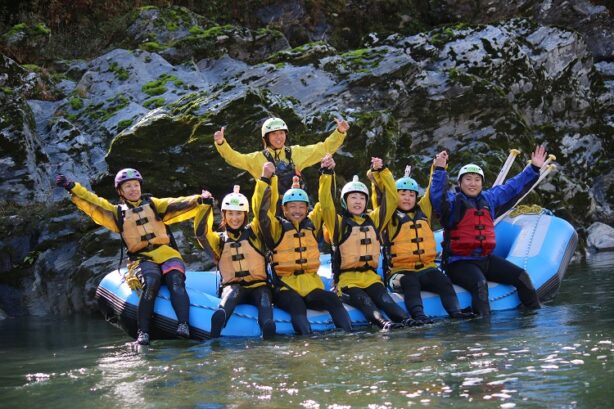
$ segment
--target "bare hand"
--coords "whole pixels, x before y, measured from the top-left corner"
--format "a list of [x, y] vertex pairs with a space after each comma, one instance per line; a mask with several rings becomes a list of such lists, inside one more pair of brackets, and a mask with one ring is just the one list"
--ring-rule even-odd
[[547, 156], [548, 156], [544, 146], [542, 145], [538, 145], [535, 149], [535, 150], [531, 155], [531, 164], [539, 168], [541, 168], [546, 160]]
[[437, 167], [441, 167], [445, 168], [447, 164], [448, 158], [448, 153], [445, 151], [440, 151], [436, 156], [434, 160], [434, 165]]
[[335, 162], [331, 154], [327, 154], [322, 158], [321, 163], [321, 167], [324, 168], [332, 170], [335, 166]]
[[343, 119], [339, 119], [335, 118], [335, 121], [337, 125], [337, 131], [341, 133], [346, 133], [349, 129], [350, 127], [348, 122]]
[[221, 127], [220, 130], [215, 132], [214, 135], [214, 140], [216, 144], [221, 145], [224, 141], [224, 137], [225, 127]]
[[381, 158], [373, 157], [371, 159], [371, 168], [376, 171], [381, 170], [383, 167], [383, 161]]
[[274, 175], [275, 171], [275, 165], [271, 162], [266, 162], [263, 166], [262, 176], [269, 179]]
[[202, 198], [204, 199], [208, 199], [213, 197], [211, 193], [208, 191], [203, 189], [201, 195]]

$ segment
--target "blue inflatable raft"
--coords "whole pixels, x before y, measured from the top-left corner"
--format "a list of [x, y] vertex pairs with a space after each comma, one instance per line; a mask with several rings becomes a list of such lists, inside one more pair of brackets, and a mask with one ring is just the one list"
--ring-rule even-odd
[[[556, 294], [577, 244], [578, 236], [573, 227], [567, 222], [546, 212], [541, 214], [521, 215], [513, 218], [507, 217], [496, 226], [497, 246], [494, 253], [525, 269], [529, 274], [541, 300], [551, 299]], [[123, 329], [132, 336], [136, 335], [136, 316], [139, 294], [131, 289], [126, 282], [124, 269], [114, 271], [105, 276], [99, 285], [96, 295], [100, 307], [107, 320]], [[186, 285], [190, 300], [190, 326], [192, 339], [209, 339], [211, 313], [218, 308], [220, 299], [216, 296], [218, 280], [214, 271], [188, 271]], [[156, 302], [150, 335], [153, 339], [174, 338], [177, 322], [166, 287], [162, 285]], [[222, 337], [259, 337], [261, 333], [257, 320], [257, 308], [250, 305], [239, 305], [222, 331]], [[488, 286], [492, 311], [518, 308], [520, 302], [514, 287], [492, 282]], [[333, 330], [334, 326], [328, 312], [308, 310], [308, 317], [315, 332]], [[428, 292], [422, 292], [425, 311], [431, 317], [447, 317], [438, 295]], [[275, 307], [274, 315], [278, 334], [289, 335], [294, 334], [289, 314]], [[323, 255], [319, 273], [328, 289], [331, 285], [330, 255]], [[369, 325], [362, 314], [350, 306], [346, 306], [355, 327]], [[470, 293], [455, 285], [461, 307], [465, 308], [471, 305]], [[402, 296], [393, 294], [396, 301], [405, 309]], [[442, 232], [438, 231], [435, 238], [439, 244], [442, 239]]]

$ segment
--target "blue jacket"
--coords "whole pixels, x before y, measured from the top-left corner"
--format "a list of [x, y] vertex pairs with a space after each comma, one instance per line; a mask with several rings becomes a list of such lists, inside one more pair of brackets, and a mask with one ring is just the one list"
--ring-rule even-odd
[[[526, 167], [523, 171], [503, 184], [484, 190], [475, 198], [470, 198], [459, 191], [453, 193], [447, 191], [447, 183], [448, 179], [446, 170], [439, 167], [435, 169], [432, 176], [430, 196], [431, 203], [435, 214], [438, 218], [443, 228], [448, 229], [456, 224], [459, 220], [454, 220], [455, 216], [454, 208], [457, 196], [462, 194], [468, 201], [477, 203], [479, 197], [483, 198], [488, 204], [493, 221], [494, 219], [511, 208], [520, 197], [526, 193], [531, 186], [535, 183], [539, 176], [539, 168], [532, 165]], [[479, 259], [479, 257], [467, 257], [458, 256], [449, 258], [448, 262], [472, 259]]]

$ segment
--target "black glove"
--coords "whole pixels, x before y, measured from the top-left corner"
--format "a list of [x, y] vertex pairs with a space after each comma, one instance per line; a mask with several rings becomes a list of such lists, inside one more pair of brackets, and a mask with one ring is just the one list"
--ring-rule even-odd
[[55, 182], [58, 187], [62, 187], [69, 191], [74, 187], [75, 183], [64, 175], [59, 173], [56, 177]]

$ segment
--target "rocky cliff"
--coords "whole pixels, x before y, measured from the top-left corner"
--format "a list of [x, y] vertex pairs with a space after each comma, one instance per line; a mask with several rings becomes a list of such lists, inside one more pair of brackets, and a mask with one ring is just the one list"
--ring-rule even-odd
[[[53, 175], [61, 172], [108, 198], [115, 198], [111, 179], [118, 169], [129, 166], [140, 169], [146, 178], [144, 189], [160, 197], [197, 193], [204, 187], [221, 197], [237, 182], [249, 193], [254, 182], [246, 173], [227, 166], [213, 147], [213, 132], [225, 125], [228, 142], [243, 153], [261, 148], [259, 128], [263, 120], [272, 115], [283, 117], [290, 127], [289, 142], [304, 144], [320, 141], [334, 129], [334, 117], [344, 117], [352, 124], [344, 146], [336, 155], [339, 184], [366, 169], [370, 156], [381, 156], [398, 176], [408, 163], [423, 186], [434, 153], [445, 148], [451, 152], [451, 171], [472, 160], [486, 168], [486, 179], [492, 182], [511, 147], [524, 151], [511, 173], [520, 171], [532, 147], [542, 142], [557, 158], [558, 171], [527, 200], [542, 205], [572, 222], [583, 235], [592, 222], [614, 225], [614, 175], [611, 151], [614, 143], [614, 36], [612, 11], [596, 1], [527, 1], [351, 2], [343, 9], [336, 1], [324, 6], [319, 2], [298, 0], [289, 2], [250, 2], [251, 11], [233, 23], [232, 15], [219, 18], [195, 7], [142, 7], [119, 16], [110, 41], [93, 54], [72, 60], [54, 40], [53, 33], [44, 23], [14, 24], [2, 37], [0, 64], [0, 201], [0, 229], [4, 237], [0, 245], [0, 316], [62, 314], [91, 309], [97, 281], [119, 262], [119, 240], [75, 210], [62, 189], [53, 188]], [[211, 266], [194, 241], [189, 222], [174, 230], [191, 269], [205, 269]], [[305, 172], [315, 192], [316, 168]], [[88, 38], [73, 38], [74, 43], [88, 42]]]

